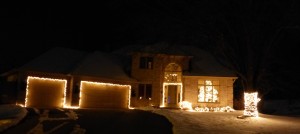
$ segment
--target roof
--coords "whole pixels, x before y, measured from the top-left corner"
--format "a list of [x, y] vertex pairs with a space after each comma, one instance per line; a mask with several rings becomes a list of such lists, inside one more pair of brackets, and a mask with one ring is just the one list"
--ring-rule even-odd
[[130, 64], [130, 62], [129, 57], [125, 56], [120, 56], [96, 51], [96, 52], [89, 54], [81, 63], [72, 73], [74, 75], [82, 75], [89, 76], [102, 77], [111, 79], [124, 80], [130, 81], [134, 80], [127, 75], [126, 69]]
[[128, 56], [119, 56], [116, 54], [112, 54], [100, 52], [96, 51], [97, 52], [89, 53], [85, 52], [61, 47], [55, 47], [24, 65], [19, 68], [20, 71], [31, 71], [51, 73], [65, 74], [87, 76], [96, 77], [100, 77], [110, 79], [123, 80], [130, 81], [134, 81], [134, 79], [130, 78], [126, 70], [128, 66], [130, 61]]
[[236, 75], [230, 70], [224, 67], [209, 53], [197, 47], [193, 46], [174, 45], [164, 44], [155, 44], [157, 45], [145, 46], [129, 46], [118, 50], [112, 53], [105, 53], [97, 51], [90, 53], [85, 52], [66, 48], [58, 47], [52, 49], [43, 54], [24, 65], [19, 68], [20, 71], [34, 71], [52, 73], [66, 74], [86, 76], [97, 77], [120, 80], [133, 81], [135, 80], [129, 75], [131, 65], [130, 58], [126, 53], [137, 52], [163, 54], [185, 56], [192, 56], [190, 64], [190, 70], [183, 72], [183, 76], [214, 76], [235, 77]]
[[51, 49], [43, 54], [32, 60], [26, 64], [20, 67], [19, 70], [24, 71], [35, 71], [53, 73], [68, 74], [79, 64], [82, 59], [84, 59], [87, 54], [86, 52], [60, 47], [56, 47], [52, 49]]
[[236, 76], [233, 71], [226, 68], [218, 62], [212, 54], [206, 51], [195, 46], [187, 45], [173, 45], [166, 43], [160, 43], [152, 45], [144, 46], [135, 45], [126, 47], [116, 51], [113, 53], [119, 53], [117, 54], [126, 53], [141, 52], [145, 53], [164, 54], [172, 55], [187, 56], [192, 56], [190, 64], [191, 69], [187, 72], [183, 72], [183, 75], [188, 76], [217, 76], [232, 77], [236, 77]]

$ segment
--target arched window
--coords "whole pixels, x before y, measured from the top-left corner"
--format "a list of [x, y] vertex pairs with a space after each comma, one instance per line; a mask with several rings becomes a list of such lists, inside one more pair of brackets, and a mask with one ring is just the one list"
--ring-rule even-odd
[[181, 82], [182, 69], [181, 68], [178, 64], [174, 63], [171, 63], [167, 65], [165, 69], [165, 73], [164, 80], [166, 82]]

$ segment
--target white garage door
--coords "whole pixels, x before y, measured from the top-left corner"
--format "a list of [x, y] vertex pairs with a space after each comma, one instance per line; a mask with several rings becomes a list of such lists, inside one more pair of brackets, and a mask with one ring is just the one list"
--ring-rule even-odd
[[65, 93], [67, 80], [56, 79], [46, 78], [35, 77], [29, 76], [27, 79], [27, 86], [26, 93], [25, 106], [28, 107], [50, 108], [64, 107], [63, 106], [65, 102]]
[[130, 86], [128, 85], [122, 85], [107, 83], [91, 82], [85, 81], [81, 81], [80, 98], [80, 108], [128, 108], [130, 104]]

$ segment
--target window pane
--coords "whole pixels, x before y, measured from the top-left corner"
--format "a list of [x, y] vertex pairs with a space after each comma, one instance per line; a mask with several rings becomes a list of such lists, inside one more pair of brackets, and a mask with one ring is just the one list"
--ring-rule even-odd
[[146, 87], [146, 98], [148, 99], [152, 97], [152, 85], [151, 84], [147, 84]]
[[144, 84], [139, 84], [139, 89], [138, 96], [141, 100], [144, 96]]
[[219, 92], [218, 93], [219, 87], [220, 86], [213, 86], [213, 102], [218, 102], [219, 100], [218, 96]]
[[147, 67], [148, 69], [152, 69], [153, 67], [153, 58], [151, 57], [147, 57]]
[[140, 57], [140, 68], [146, 68], [147, 60], [146, 62], [146, 57]]
[[213, 85], [219, 85], [219, 81], [213, 81]]
[[199, 86], [198, 89], [199, 87], [198, 101], [199, 102], [204, 102], [204, 98], [205, 94], [204, 90], [204, 86]]
[[205, 85], [212, 85], [212, 81], [208, 80], [206, 80], [205, 83]]
[[208, 102], [212, 102], [213, 100], [212, 92], [213, 94], [212, 90], [213, 92], [212, 86], [206, 86], [206, 91], [205, 89], [206, 92], [205, 97], [205, 101]]
[[204, 80], [198, 80], [198, 84], [200, 85], [204, 85]]

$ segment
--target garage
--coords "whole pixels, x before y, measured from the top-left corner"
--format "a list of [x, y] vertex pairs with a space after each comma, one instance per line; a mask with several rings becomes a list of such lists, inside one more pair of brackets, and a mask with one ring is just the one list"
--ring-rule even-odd
[[63, 107], [65, 102], [65, 96], [66, 86], [67, 80], [59, 79], [45, 78], [28, 76], [27, 81], [26, 95], [25, 102], [25, 106], [28, 107], [48, 108], [54, 108]]
[[130, 104], [130, 92], [131, 86], [129, 85], [122, 85], [109, 83], [93, 82], [85, 81], [81, 81], [80, 94], [79, 107], [82, 108], [129, 108]]

